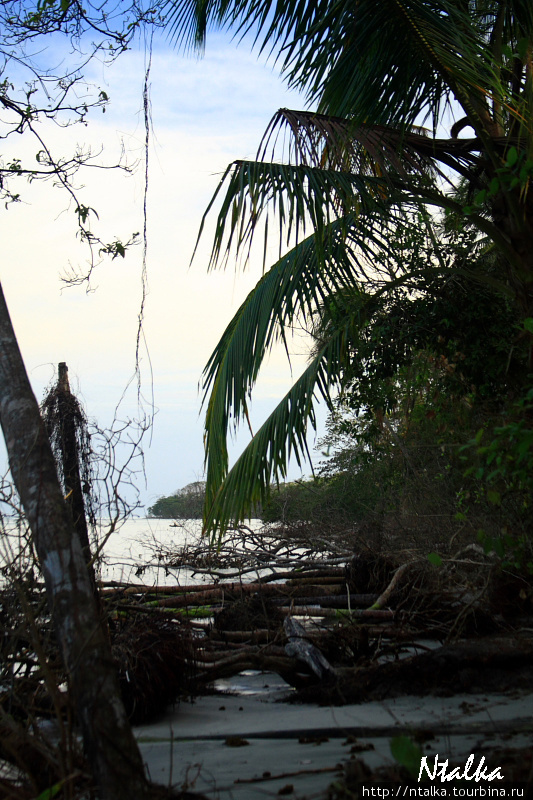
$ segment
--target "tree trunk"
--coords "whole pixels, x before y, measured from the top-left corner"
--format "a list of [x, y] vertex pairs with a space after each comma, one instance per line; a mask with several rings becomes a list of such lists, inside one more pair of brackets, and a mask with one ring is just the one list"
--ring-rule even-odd
[[[75, 528], [78, 534], [86, 563], [90, 565], [91, 559], [91, 552], [79, 466], [79, 458], [76, 435], [76, 425], [72, 409], [72, 403], [76, 401], [70, 390], [68, 375], [68, 367], [64, 361], [58, 364], [58, 382], [57, 389], [61, 394], [63, 412], [62, 427], [62, 463], [67, 503], [70, 506]], [[92, 580], [94, 578], [94, 570], [91, 564], [89, 572]]]
[[45, 581], [49, 605], [67, 672], [86, 751], [101, 797], [107, 800], [142, 800], [149, 796], [149, 785], [145, 778], [142, 760], [123, 707], [109, 645], [102, 627], [81, 545], [62, 493], [49, 440], [23, 362], [0, 286], [0, 420], [7, 448], [11, 473], [29, 524]]

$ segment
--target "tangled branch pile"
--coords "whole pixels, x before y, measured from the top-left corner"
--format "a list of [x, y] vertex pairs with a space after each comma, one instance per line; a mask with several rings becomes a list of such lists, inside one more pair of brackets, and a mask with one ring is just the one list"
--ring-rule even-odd
[[[337, 703], [356, 702], [401, 694], [447, 693], [533, 686], [532, 580], [503, 566], [498, 558], [473, 545], [457, 553], [442, 552], [431, 561], [414, 550], [391, 553], [366, 548], [347, 533], [316, 543], [299, 527], [295, 530], [238, 531], [217, 550], [198, 540], [177, 553], [159, 553], [161, 563], [184, 564], [199, 573], [202, 582], [171, 586], [100, 585], [101, 607], [107, 618], [124, 699], [132, 723], [144, 723], [183, 697], [206, 691], [216, 681], [250, 669], [276, 672], [296, 690], [292, 697]], [[71, 718], [66, 684], [44, 600], [44, 588], [28, 566], [31, 560], [11, 567], [0, 593], [0, 730], [1, 788], [14, 800], [33, 798], [50, 786], [61, 785], [65, 797], [75, 797], [91, 783]]]
[[159, 552], [161, 562], [193, 569], [208, 583], [160, 587], [114, 586], [102, 590], [116, 613], [136, 612], [190, 623], [195, 633], [196, 691], [218, 679], [251, 669], [277, 672], [305, 698], [309, 686], [316, 701], [318, 684], [325, 700], [337, 702], [357, 701], [399, 693], [505, 688], [507, 684], [533, 686], [533, 672], [528, 662], [533, 651], [530, 620], [533, 609], [533, 590], [529, 577], [503, 566], [495, 554], [487, 554], [474, 544], [457, 553], [433, 554], [431, 561], [414, 550], [390, 553], [366, 550], [360, 541], [348, 548], [349, 536], [313, 543], [299, 527], [294, 536], [294, 530], [238, 531], [217, 550], [199, 541], [173, 554]]

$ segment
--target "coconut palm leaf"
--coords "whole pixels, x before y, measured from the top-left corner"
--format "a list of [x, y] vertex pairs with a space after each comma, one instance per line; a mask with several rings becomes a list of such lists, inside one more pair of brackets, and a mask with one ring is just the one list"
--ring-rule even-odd
[[459, 101], [484, 111], [486, 102], [484, 85], [497, 80], [490, 51], [483, 36], [483, 27], [474, 25], [469, 5], [446, 0], [429, 3], [425, 0], [360, 0], [356, 5], [350, 0], [276, 0], [272, 2], [257, 0], [210, 1], [170, 0], [163, 5], [172, 39], [191, 45], [204, 41], [208, 25], [215, 24], [234, 29], [237, 35], [252, 31], [261, 50], [274, 50], [290, 85], [305, 90], [309, 102], [320, 103], [320, 111], [353, 118], [355, 112], [358, 122], [385, 122], [392, 125], [411, 126], [421, 114], [429, 114], [435, 129], [444, 106], [453, 92]]
[[[198, 238], [202, 235], [206, 219], [221, 197], [209, 267], [226, 263], [233, 249], [236, 254], [248, 252], [259, 229], [259, 220], [264, 219], [264, 253], [271, 230], [270, 213], [276, 214], [280, 240], [288, 246], [310, 227], [314, 232], [314, 245], [319, 255], [333, 231], [332, 222], [345, 220], [344, 234], [355, 245], [364, 247], [366, 224], [370, 219], [374, 236], [377, 229], [376, 219], [380, 218], [385, 231], [391, 222], [395, 222], [399, 209], [413, 208], [424, 202], [463, 215], [463, 209], [456, 199], [442, 191], [429, 175], [394, 175], [392, 170], [381, 177], [310, 166], [251, 161], [237, 161], [228, 167], [203, 217]], [[506, 238], [488, 216], [472, 211], [469, 220], [494, 241], [510, 258], [514, 257]]]
[[[213, 476], [217, 471], [216, 461], [219, 457], [215, 439], [211, 440], [207, 453], [211, 459], [209, 467], [204, 522], [204, 533], [213, 535], [216, 531], [223, 532], [231, 522], [236, 523], [250, 516], [257, 505], [268, 497], [272, 482], [285, 478], [289, 460], [293, 455], [299, 465], [305, 460], [307, 452], [306, 440], [308, 425], [315, 427], [314, 401], [316, 394], [329, 401], [330, 388], [339, 372], [339, 368], [348, 339], [353, 343], [354, 312], [338, 327], [255, 435], [223, 480], [213, 480]], [[211, 419], [210, 427], [216, 436], [215, 420]]]
[[437, 139], [430, 137], [424, 128], [418, 127], [402, 132], [392, 126], [356, 124], [349, 119], [305, 111], [297, 111], [283, 108], [275, 114], [268, 127], [258, 152], [257, 159], [263, 161], [274, 160], [278, 139], [287, 131], [290, 136], [284, 136], [283, 160], [288, 163], [301, 164], [321, 168], [325, 167], [365, 175], [384, 177], [391, 173], [396, 176], [425, 175], [434, 178], [446, 178], [438, 165], [442, 164], [468, 179], [473, 181], [480, 165], [479, 152], [482, 144], [478, 138], [464, 139]]
[[[330, 403], [330, 390], [340, 380], [348, 359], [353, 359], [359, 336], [375, 311], [381, 308], [381, 297], [399, 289], [406, 291], [421, 278], [444, 276], [455, 272], [449, 265], [430, 260], [421, 269], [399, 271], [387, 281], [377, 280], [372, 286], [358, 287], [359, 265], [350, 263], [352, 256], [345, 255], [344, 274], [336, 253], [331, 253], [331, 270], [320, 285], [313, 268], [317, 263], [311, 237], [299, 246], [301, 264], [293, 252], [274, 267], [251, 293], [228, 327], [211, 358], [204, 375], [205, 398], [209, 392], [205, 435], [207, 475], [204, 532], [208, 534], [222, 533], [231, 522], [238, 523], [253, 513], [254, 507], [268, 498], [272, 483], [285, 478], [289, 461], [292, 455], [300, 467], [308, 454], [306, 440], [308, 425], [315, 426], [314, 403], [318, 396]], [[236, 425], [238, 412], [247, 417], [247, 400], [268, 347], [276, 336], [284, 337], [284, 331], [300, 310], [313, 317], [327, 305], [330, 323], [324, 327], [307, 368], [252, 439], [228, 473], [227, 435], [232, 415]], [[300, 269], [290, 288], [286, 281], [293, 265]]]
[[[388, 257], [401, 228], [410, 224], [409, 212], [418, 205], [417, 195], [404, 183], [336, 171], [257, 162], [237, 162], [227, 174], [228, 184], [217, 223], [213, 261], [228, 254], [233, 243], [239, 249], [251, 242], [260, 217], [271, 203], [278, 206], [278, 212], [289, 231], [311, 218], [313, 234], [297, 244], [266, 273], [242, 305], [224, 333], [204, 371], [203, 388], [206, 405], [205, 442], [207, 476], [206, 495], [206, 526], [227, 522], [232, 497], [237, 517], [244, 512], [237, 492], [218, 494], [229, 478], [227, 440], [231, 428], [248, 416], [247, 404], [264, 358], [277, 338], [285, 341], [285, 332], [297, 319], [310, 320], [318, 308], [342, 290], [353, 291], [359, 284], [378, 295], [414, 275], [391, 274]], [[293, 452], [300, 461], [305, 426], [312, 417], [313, 391], [309, 382], [314, 374], [321, 385], [320, 395], [326, 396], [324, 370], [321, 360], [288, 395], [254, 440], [237, 470], [259, 459], [260, 446], [265, 445], [261, 470], [254, 468], [255, 484], [250, 476], [238, 485], [250, 490], [248, 510], [258, 497], [264, 499], [272, 478], [283, 477], [287, 459]], [[460, 213], [461, 206], [429, 185], [424, 190], [433, 201]], [[339, 361], [329, 357], [326, 362], [334, 380]], [[357, 202], [362, 185], [367, 197], [365, 205]], [[444, 265], [436, 261], [427, 265], [428, 270], [442, 269]], [[338, 207], [350, 204], [350, 211], [340, 216]], [[286, 447], [280, 447], [282, 432], [287, 438]], [[294, 425], [297, 414], [303, 414], [301, 423]]]
[[[205, 442], [207, 474], [207, 496], [215, 495], [228, 470], [227, 438], [232, 418], [234, 427], [247, 415], [247, 402], [263, 361], [275, 341], [285, 339], [285, 330], [296, 322], [310, 321], [317, 309], [330, 295], [367, 279], [371, 268], [375, 286], [391, 277], [379, 277], [381, 270], [385, 270], [387, 243], [380, 214], [367, 215], [362, 236], [360, 226], [354, 226], [355, 215], [351, 214], [334, 222], [324, 245], [317, 249], [317, 237], [312, 235], [295, 246], [267, 272], [248, 296], [231, 321], [210, 358], [203, 375], [204, 402], [206, 406]], [[399, 216], [396, 224], [402, 225]]]
[[235, 161], [225, 172], [202, 220], [198, 240], [202, 235], [206, 219], [221, 195], [222, 199], [218, 213], [210, 264], [211, 268], [229, 256], [233, 246], [238, 254], [252, 242], [260, 218], [265, 217], [268, 230], [268, 214], [271, 209], [276, 214], [282, 240], [289, 244], [309, 227], [316, 233], [316, 247], [323, 237], [327, 236], [329, 224], [350, 212], [365, 214], [373, 212], [389, 213], [392, 202], [390, 184], [383, 178], [354, 174], [333, 169], [320, 169], [304, 165], [294, 165], [253, 161]]
[[[206, 407], [205, 442], [207, 476], [206, 495], [206, 527], [229, 521], [231, 498], [235, 500], [234, 514], [239, 517], [246, 512], [236, 492], [219, 494], [228, 477], [227, 437], [248, 415], [248, 402], [264, 359], [275, 341], [281, 339], [287, 347], [286, 331], [298, 321], [308, 327], [312, 326], [318, 309], [336, 304], [336, 298], [351, 297], [350, 317], [346, 317], [346, 302], [340, 302], [335, 319], [340, 318], [341, 339], [337, 338], [337, 330], [328, 330], [328, 341], [337, 342], [337, 351], [326, 350], [326, 364], [333, 382], [339, 377], [343, 349], [357, 340], [358, 332], [381, 296], [401, 287], [406, 291], [422, 276], [464, 271], [460, 265], [451, 265], [431, 256], [431, 252], [419, 260], [425, 266], [414, 269], [398, 252], [398, 245], [402, 238], [409, 240], [408, 232], [413, 223], [412, 215], [405, 212], [390, 216], [388, 229], [379, 213], [364, 215], [351, 214], [331, 224], [328, 236], [318, 249], [315, 234], [301, 242], [274, 265], [261, 279], [234, 316], [216, 347], [204, 371], [203, 386]], [[272, 479], [284, 476], [288, 457], [294, 452], [299, 463], [303, 451], [303, 432], [308, 420], [313, 418], [312, 405], [313, 395], [309, 382], [314, 374], [319, 382], [319, 394], [327, 396], [323, 363], [319, 360], [283, 401], [239, 464], [251, 465], [250, 459], [259, 459], [260, 447], [264, 445], [262, 472], [255, 467], [252, 473], [258, 479], [255, 484], [250, 476], [239, 484], [250, 490], [248, 511], [259, 496], [264, 501]], [[282, 433], [288, 436], [285, 450], [280, 444]], [[301, 425], [295, 425], [295, 415], [303, 414]]]

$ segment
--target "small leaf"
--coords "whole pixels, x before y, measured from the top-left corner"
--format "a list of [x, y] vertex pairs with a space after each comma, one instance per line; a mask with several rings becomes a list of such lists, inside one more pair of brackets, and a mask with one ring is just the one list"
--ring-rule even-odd
[[507, 154], [506, 164], [510, 167], [514, 166], [518, 160], [518, 152], [515, 146], [511, 146]]
[[440, 567], [442, 564], [442, 559], [438, 553], [432, 552], [427, 555], [427, 559], [432, 565], [436, 567]]
[[406, 736], [399, 736], [392, 739], [390, 743], [390, 748], [392, 756], [398, 763], [406, 768], [412, 776], [418, 778], [422, 756], [422, 752], [419, 746], [412, 742], [410, 738]]
[[486, 536], [482, 542], [485, 555], [487, 555], [492, 551], [494, 550], [494, 541], [492, 537]]
[[46, 789], [37, 796], [34, 800], [51, 800], [58, 794], [62, 787], [64, 782], [61, 781]]
[[530, 42], [529, 38], [523, 37], [518, 40], [516, 47], [517, 53], [520, 59], [524, 61], [527, 55], [528, 50]]

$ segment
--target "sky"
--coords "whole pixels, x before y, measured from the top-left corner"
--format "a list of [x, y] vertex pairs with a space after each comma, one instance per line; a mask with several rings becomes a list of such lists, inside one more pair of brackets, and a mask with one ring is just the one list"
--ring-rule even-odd
[[[265, 64], [245, 45], [237, 46], [228, 36], [215, 32], [208, 40], [204, 57], [179, 55], [161, 35], [155, 39], [149, 80], [152, 126], [149, 159], [147, 289], [144, 317], [145, 346], [141, 347], [141, 387], [146, 412], [155, 407], [154, 426], [144, 441], [145, 477], [138, 475], [137, 483], [144, 506], [203, 476], [203, 419], [199, 383], [205, 363], [231, 317], [261, 275], [262, 263], [254, 258], [244, 272], [230, 263], [225, 271], [207, 272], [210, 238], [206, 232], [194, 262], [190, 263], [202, 215], [226, 166], [236, 158], [253, 158], [269, 121], [279, 107], [303, 108], [304, 98], [286, 89], [274, 66]], [[32, 386], [39, 401], [55, 376], [58, 362], [66, 361], [72, 386], [84, 404], [88, 416], [107, 427], [116, 413], [121, 421], [139, 417], [137, 390], [134, 379], [137, 326], [142, 294], [142, 246], [131, 248], [124, 259], [106, 260], [94, 271], [90, 287], [66, 287], [60, 278], [72, 269], [83, 268], [87, 254], [76, 238], [75, 217], [64, 192], [46, 183], [19, 186], [23, 201], [1, 209], [2, 284]], [[143, 230], [144, 130], [142, 95], [147, 56], [142, 45], [125, 52], [109, 69], [94, 61], [85, 72], [87, 80], [96, 83], [111, 99], [105, 113], [97, 109], [88, 116], [88, 125], [64, 129], [49, 125], [41, 130], [58, 154], [69, 152], [80, 142], [91, 147], [108, 165], [119, 159], [122, 148], [129, 163], [139, 163], [131, 175], [118, 171], [87, 170], [76, 178], [83, 202], [98, 212], [97, 231], [105, 241]], [[297, 334], [291, 346], [291, 366], [282, 348], [272, 354], [255, 390], [251, 412], [252, 426], [256, 429], [288, 389], [305, 364], [306, 338]], [[21, 137], [1, 143], [2, 158], [36, 151], [35, 143]], [[244, 431], [230, 451], [234, 459], [248, 437]], [[293, 479], [303, 474], [294, 464], [289, 475]], [[323, 425], [325, 409], [318, 415]]]

